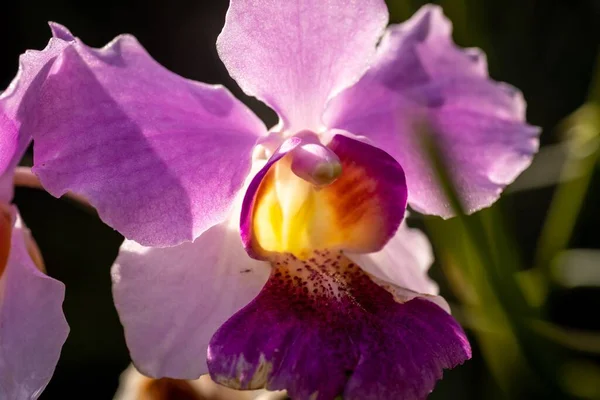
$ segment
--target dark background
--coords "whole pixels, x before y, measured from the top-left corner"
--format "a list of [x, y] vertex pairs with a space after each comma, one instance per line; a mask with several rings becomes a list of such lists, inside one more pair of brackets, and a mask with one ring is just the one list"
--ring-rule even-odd
[[[528, 103], [528, 121], [543, 128], [542, 145], [549, 145], [560, 142], [559, 123], [584, 103], [595, 71], [600, 39], [600, 0], [449, 0], [441, 3], [455, 24], [455, 39], [460, 45], [481, 47], [488, 55], [491, 76], [497, 80], [509, 82], [522, 90]], [[54, 377], [41, 398], [46, 400], [67, 398], [110, 399], [116, 389], [119, 375], [129, 362], [122, 331], [111, 298], [109, 269], [123, 237], [99, 221], [94, 214], [67, 200], [58, 200], [41, 191], [19, 188], [14, 199], [40, 247], [46, 262], [48, 273], [66, 284], [67, 290], [64, 308], [71, 330]], [[51, 35], [46, 23], [50, 20], [62, 23], [89, 45], [99, 47], [123, 32], [134, 34], [154, 58], [171, 70], [185, 77], [209, 83], [222, 83], [246, 102], [270, 125], [276, 122], [276, 116], [262, 104], [243, 95], [226, 71], [216, 54], [215, 41], [224, 21], [228, 1], [186, 0], [156, 1], [128, 0], [78, 1], [72, 0], [30, 1], [3, 0], [0, 48], [0, 87], [5, 88], [16, 73], [18, 55], [27, 49], [42, 49]], [[530, 260], [553, 190], [552, 185], [507, 194], [501, 204], [508, 223], [513, 228], [524, 258]], [[600, 331], [600, 297], [598, 289], [585, 287], [574, 289], [555, 289], [547, 300], [548, 319], [562, 326]], [[463, 398], [467, 399], [498, 398], [495, 385], [476, 347], [474, 359], [461, 368], [447, 372], [431, 399]], [[570, 247], [600, 248], [600, 179], [597, 166], [590, 191], [582, 208]], [[421, 1], [389, 0], [393, 22], [403, 21], [421, 5]], [[432, 275], [442, 281], [442, 294], [450, 294], [440, 270], [434, 268]], [[541, 168], [556, 169], [562, 160], [557, 158]], [[593, 356], [583, 355], [591, 361], [595, 361]], [[530, 393], [526, 398], [537, 398]]]

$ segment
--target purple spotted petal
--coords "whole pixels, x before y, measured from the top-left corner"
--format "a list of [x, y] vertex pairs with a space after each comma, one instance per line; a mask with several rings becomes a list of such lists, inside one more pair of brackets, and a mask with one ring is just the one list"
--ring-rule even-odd
[[424, 294], [438, 295], [438, 286], [428, 275], [427, 273], [434, 260], [432, 247], [424, 233], [417, 229], [408, 227], [404, 221], [396, 233], [383, 249], [375, 253], [359, 254], [347, 254], [348, 258], [359, 265], [365, 271], [381, 280], [412, 291]]
[[375, 53], [375, 46], [387, 24], [388, 14], [384, 0], [257, 0], [231, 0], [223, 30], [217, 41], [219, 54], [230, 73], [246, 93], [257, 97], [275, 109], [284, 122], [284, 127], [294, 133], [301, 129], [311, 129], [317, 131], [321, 126], [321, 116], [327, 100], [358, 80], [368, 66]]
[[137, 368], [145, 374], [154, 377], [170, 377], [184, 379], [195, 379], [206, 372], [206, 355], [209, 339], [221, 324], [256, 296], [268, 278], [270, 270], [269, 264], [250, 259], [246, 254], [240, 242], [236, 217], [231, 224], [224, 223], [211, 228], [193, 242], [169, 248], [146, 248], [132, 241], [125, 241], [112, 271], [114, 300], [123, 326], [131, 356]]
[[452, 317], [432, 302], [421, 298], [415, 298], [404, 303], [397, 302], [391, 293], [376, 284], [354, 264], [340, 254], [323, 251], [316, 253], [313, 259], [303, 262], [289, 255], [273, 259], [274, 269], [268, 282], [257, 298], [223, 325], [212, 338], [209, 347], [208, 364], [212, 379], [234, 388], [253, 389], [265, 386], [269, 390], [286, 389], [292, 399], [334, 400], [338, 395], [347, 400], [403, 399], [424, 399], [442, 376], [443, 369], [454, 367], [471, 357], [470, 347], [463, 331]]
[[[54, 195], [59, 196], [70, 190], [84, 196], [97, 208], [102, 219], [129, 238], [146, 245], [172, 245], [196, 238], [207, 229], [223, 221], [230, 211], [232, 202], [250, 169], [251, 152], [257, 138], [266, 131], [259, 119], [222, 87], [190, 81], [171, 73], [153, 60], [132, 36], [122, 35], [102, 49], [93, 49], [72, 38], [66, 28], [54, 25], [55, 42], [64, 47], [53, 59], [47, 49], [35, 61], [47, 60], [33, 80], [44, 82], [16, 93], [11, 100], [17, 112], [9, 115], [21, 135], [34, 138], [34, 171], [40, 178], [44, 187]], [[24, 70], [33, 70], [38, 64], [23, 56]]]
[[47, 385], [53, 373], [62, 348], [69, 331], [62, 309], [65, 289], [63, 284], [47, 276], [37, 268], [27, 251], [25, 237], [28, 233], [18, 218], [12, 233], [12, 241], [8, 262], [0, 280], [0, 398], [8, 400], [36, 399]]
[[428, 5], [424, 7], [406, 23], [389, 27], [378, 49], [377, 59], [371, 68], [357, 84], [332, 100], [325, 116], [325, 122], [328, 127], [340, 128], [370, 138], [374, 143], [394, 156], [405, 170], [409, 192], [409, 204], [418, 211], [449, 217], [452, 211], [421, 148], [418, 126], [424, 122], [430, 125], [450, 166], [450, 171], [467, 211], [472, 212], [492, 204], [498, 197], [505, 186], [513, 181], [529, 164], [538, 147], [539, 129], [525, 124], [525, 104], [521, 93], [514, 87], [488, 79], [485, 56], [479, 50], [458, 48], [451, 40], [451, 24], [444, 16], [440, 7]]

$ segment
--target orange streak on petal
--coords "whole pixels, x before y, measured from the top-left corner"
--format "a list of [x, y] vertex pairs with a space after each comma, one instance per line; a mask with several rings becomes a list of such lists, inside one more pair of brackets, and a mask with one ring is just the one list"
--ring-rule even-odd
[[347, 250], [356, 251], [370, 251], [376, 249], [383, 240], [383, 225], [385, 221], [382, 215], [378, 193], [378, 183], [368, 175], [364, 168], [349, 160], [342, 160], [343, 173], [337, 181], [322, 190], [320, 194], [323, 198], [322, 202], [330, 208], [332, 215], [330, 229], [338, 231], [338, 236], [342, 237], [342, 242], [329, 245], [342, 246]]
[[342, 175], [333, 183], [325, 187], [318, 188], [292, 174], [287, 163], [283, 160], [272, 168], [262, 181], [257, 193], [253, 218], [254, 242], [253, 247], [260, 254], [267, 252], [289, 252], [301, 258], [316, 248], [343, 248], [347, 250], [364, 252], [378, 249], [384, 241], [386, 220], [382, 213], [378, 191], [380, 189], [376, 180], [368, 175], [364, 168], [351, 160], [342, 160]]

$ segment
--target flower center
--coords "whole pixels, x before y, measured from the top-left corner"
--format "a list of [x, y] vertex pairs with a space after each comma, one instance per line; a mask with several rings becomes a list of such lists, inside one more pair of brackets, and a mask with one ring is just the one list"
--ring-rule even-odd
[[[296, 147], [267, 167], [266, 173], [256, 176], [261, 180], [255, 191], [246, 194], [253, 198], [251, 215], [248, 220], [251, 231], [249, 247], [260, 258], [270, 258], [268, 253], [289, 253], [300, 259], [305, 259], [316, 249], [345, 250], [355, 252], [371, 252], [380, 249], [396, 230], [403, 216], [406, 198], [406, 190], [403, 172], [398, 164], [389, 155], [369, 145], [337, 134], [327, 146], [302, 138], [297, 138]], [[283, 142], [279, 151], [287, 144]]]
[[337, 180], [342, 175], [342, 164], [334, 152], [321, 144], [316, 136], [310, 132], [302, 132], [296, 136], [304, 142], [272, 167], [261, 187], [253, 221], [257, 242], [264, 250], [272, 252], [290, 252], [302, 258], [322, 242], [319, 232], [327, 230], [320, 223], [329, 219], [331, 211], [324, 207], [319, 191]]
[[272, 168], [262, 185], [258, 195], [259, 200], [256, 206], [253, 223], [256, 241], [264, 250], [272, 252], [290, 252], [302, 258], [305, 252], [313, 247], [315, 233], [313, 227], [320, 214], [326, 211], [317, 205], [315, 186], [296, 175], [292, 172], [290, 159], [283, 159]]

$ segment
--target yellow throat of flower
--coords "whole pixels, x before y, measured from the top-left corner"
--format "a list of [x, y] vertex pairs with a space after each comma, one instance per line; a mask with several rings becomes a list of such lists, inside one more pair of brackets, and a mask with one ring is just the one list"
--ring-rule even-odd
[[272, 167], [263, 181], [256, 196], [252, 225], [253, 231], [253, 246], [260, 253], [270, 252], [283, 253], [290, 253], [301, 259], [306, 259], [316, 249], [350, 248], [359, 251], [373, 247], [370, 239], [380, 236], [370, 232], [375, 222], [371, 217], [378, 217], [372, 194], [375, 190], [377, 184], [367, 177], [364, 170], [356, 165], [345, 164], [338, 179], [330, 185], [318, 187], [292, 173], [290, 157], [285, 157]]
[[320, 228], [318, 224], [319, 219], [327, 218], [324, 214], [326, 210], [318, 206], [317, 189], [310, 183], [296, 176], [290, 168], [290, 160], [286, 157], [271, 168], [268, 174], [263, 181], [257, 197], [253, 221], [253, 229], [256, 242], [264, 251], [282, 253], [289, 252], [301, 258], [306, 257], [317, 244], [318, 246]]

